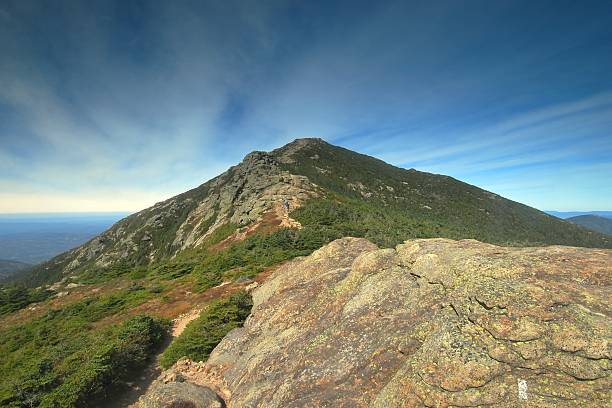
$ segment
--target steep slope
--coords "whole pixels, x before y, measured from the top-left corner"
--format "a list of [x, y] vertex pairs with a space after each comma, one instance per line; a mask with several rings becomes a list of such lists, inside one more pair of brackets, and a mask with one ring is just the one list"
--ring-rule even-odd
[[31, 276], [31, 283], [36, 284], [51, 282], [86, 269], [138, 265], [144, 265], [173, 256], [185, 249], [198, 246], [221, 226], [246, 227], [260, 221], [265, 212], [272, 212], [277, 225], [292, 226], [287, 212], [297, 207], [307, 199], [317, 195], [317, 189], [303, 176], [293, 175], [282, 169], [273, 157], [263, 152], [252, 152], [242, 162], [200, 186], [121, 220], [104, 233], [78, 248], [65, 253], [38, 267]]
[[80, 247], [61, 255], [38, 267], [31, 276], [31, 284], [49, 283], [84, 270], [110, 267], [144, 265], [174, 256], [185, 249], [197, 247], [219, 228], [241, 228], [242, 233], [251, 232], [268, 216], [276, 227], [298, 225], [289, 215], [304, 225], [311, 225], [319, 229], [329, 240], [348, 235], [367, 237], [380, 245], [392, 246], [408, 238], [428, 237], [473, 238], [488, 242], [507, 244], [562, 244], [595, 247], [612, 247], [611, 238], [568, 223], [534, 209], [448, 177], [398, 168], [373, 158], [331, 145], [320, 139], [299, 139], [270, 153], [252, 152], [240, 164], [198, 187], [124, 219], [102, 234]]
[[282, 267], [253, 292], [254, 307], [243, 328], [233, 330], [217, 346], [205, 364], [181, 359], [172, 369], [163, 374], [139, 404], [145, 408], [166, 406], [289, 407], [317, 406], [402, 407], [492, 406], [507, 407], [603, 407], [612, 399], [610, 370], [612, 325], [610, 300], [612, 251], [566, 247], [522, 248], [499, 247], [470, 240], [429, 239], [409, 241], [392, 249], [380, 249], [364, 239], [343, 238]]
[[568, 218], [567, 221], [575, 224], [580, 225], [590, 230], [609, 235], [612, 235], [612, 219], [594, 215], [584, 215]]

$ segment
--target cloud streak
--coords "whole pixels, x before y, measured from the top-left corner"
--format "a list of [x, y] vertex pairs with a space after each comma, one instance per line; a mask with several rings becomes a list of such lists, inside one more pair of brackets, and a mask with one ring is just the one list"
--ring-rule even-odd
[[[94, 1], [85, 3], [66, 0], [53, 3], [9, 1], [0, 6], [0, 173], [0, 212], [39, 209], [136, 210], [195, 186], [224, 170], [253, 149], [270, 149], [298, 137], [315, 136], [377, 156], [395, 164], [448, 174], [535, 206], [573, 210], [612, 207], [612, 195], [607, 189], [609, 174], [584, 171], [588, 166], [607, 170], [612, 154], [610, 139], [612, 108], [612, 31], [606, 19], [612, 7], [603, 1], [588, 8], [554, 2], [527, 3], [450, 2], [284, 2]], [[539, 196], [532, 187], [519, 188], [525, 177], [538, 178]], [[559, 201], [558, 184], [563, 183], [564, 198]]]

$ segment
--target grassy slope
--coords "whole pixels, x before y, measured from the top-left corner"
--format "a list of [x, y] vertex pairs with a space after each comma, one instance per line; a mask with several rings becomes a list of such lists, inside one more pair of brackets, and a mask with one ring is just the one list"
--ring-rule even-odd
[[111, 314], [120, 313], [152, 295], [144, 289], [117, 292], [111, 295], [91, 297], [59, 309], [50, 309], [43, 315], [0, 331], [0, 376], [4, 379], [0, 385], [0, 406], [15, 407], [29, 406], [60, 407], [87, 406], [91, 400], [103, 396], [109, 386], [125, 379], [129, 371], [142, 365], [160, 342], [167, 327], [167, 322], [146, 316], [131, 317], [115, 324], [99, 327], [95, 323]]
[[[296, 256], [309, 253], [333, 237], [323, 238], [309, 227], [300, 231], [284, 229], [265, 235], [255, 235], [216, 252], [203, 249], [183, 252], [178, 257], [156, 263], [147, 267], [122, 265], [108, 268], [84, 270], [76, 279], [90, 295], [80, 300], [69, 302], [58, 307], [50, 307], [53, 298], [36, 305], [44, 314], [22, 314], [15, 319], [13, 310], [7, 310], [3, 320], [14, 323], [4, 324], [0, 317], [0, 377], [12, 379], [0, 384], [0, 406], [85, 406], [91, 401], [104, 395], [113, 383], [124, 380], [126, 373], [142, 364], [144, 358], [149, 355], [165, 329], [164, 323], [146, 316], [131, 317], [130, 311], [147, 302], [156, 302], [157, 313], [164, 310], [164, 299], [172, 288], [180, 285], [194, 292], [206, 290], [226, 280], [235, 281], [254, 276], [265, 268]], [[165, 356], [164, 360], [168, 365], [183, 353], [198, 357], [207, 355], [228, 330], [241, 324], [251, 308], [242, 296], [224, 301], [214, 302], [208, 310]], [[130, 338], [123, 343], [122, 329], [133, 325], [133, 319], [146, 319], [149, 323], [145, 338]], [[23, 291], [13, 287], [1, 300], [6, 304], [23, 299]], [[110, 286], [111, 290], [99, 295], [90, 294], [102, 285]], [[130, 358], [116, 359], [124, 350], [130, 350]], [[225, 237], [218, 236], [209, 242], [211, 246]], [[208, 337], [200, 337], [202, 327], [206, 328]], [[123, 289], [112, 289], [112, 282]], [[16, 300], [9, 297], [15, 293]]]

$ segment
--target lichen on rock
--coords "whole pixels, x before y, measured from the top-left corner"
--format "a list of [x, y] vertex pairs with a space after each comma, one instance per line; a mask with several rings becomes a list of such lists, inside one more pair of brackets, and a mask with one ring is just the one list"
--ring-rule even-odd
[[[369, 406], [373, 407], [452, 406], [550, 407], [581, 406], [600, 407], [610, 403], [612, 382], [610, 375], [612, 324], [610, 317], [610, 294], [612, 251], [568, 247], [522, 248], [499, 247], [470, 240], [455, 241], [446, 239], [412, 240], [393, 249], [378, 249], [365, 239], [345, 238], [329, 244], [305, 258], [299, 258], [280, 267], [265, 283], [253, 290], [254, 308], [244, 327], [231, 332], [215, 349], [208, 360], [186, 374], [186, 381], [213, 389], [228, 407], [307, 407]], [[172, 370], [188, 372], [184, 361]]]

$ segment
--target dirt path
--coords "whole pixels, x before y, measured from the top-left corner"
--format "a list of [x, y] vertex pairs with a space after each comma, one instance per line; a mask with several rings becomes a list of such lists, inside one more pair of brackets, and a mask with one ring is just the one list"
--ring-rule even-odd
[[178, 337], [184, 330], [189, 323], [199, 317], [200, 313], [202, 309], [200, 308], [196, 308], [180, 316], [173, 320], [173, 322], [171, 334], [173, 338]]
[[162, 370], [157, 361], [157, 357], [166, 350], [173, 340], [181, 334], [190, 322], [196, 319], [201, 313], [202, 307], [197, 307], [180, 315], [172, 320], [172, 326], [170, 334], [165, 340], [147, 366], [136, 373], [132, 381], [125, 384], [125, 386], [118, 389], [116, 395], [101, 406], [104, 408], [113, 408], [132, 407], [138, 400], [140, 396], [144, 394], [155, 379], [161, 374]]
[[[191, 308], [172, 319], [172, 328], [170, 333], [146, 367], [134, 374], [133, 380], [111, 393], [111, 397], [98, 405], [101, 408], [115, 408], [134, 407], [140, 396], [144, 394], [156, 378], [161, 374], [162, 370], [157, 363], [157, 359], [160, 354], [164, 352], [174, 339], [178, 337], [185, 329], [189, 323], [197, 318], [206, 304], [212, 300], [227, 296], [240, 290], [247, 286], [248, 282], [236, 283], [228, 282], [225, 282], [213, 288], [209, 289], [200, 295], [191, 297]], [[279, 265], [276, 265], [257, 275], [253, 280], [259, 284], [263, 282]], [[140, 305], [130, 312], [134, 312], [138, 309], [144, 309], [144, 305]], [[144, 310], [149, 310], [156, 305], [152, 304]], [[182, 303], [186, 302], [186, 300], [179, 302]]]

